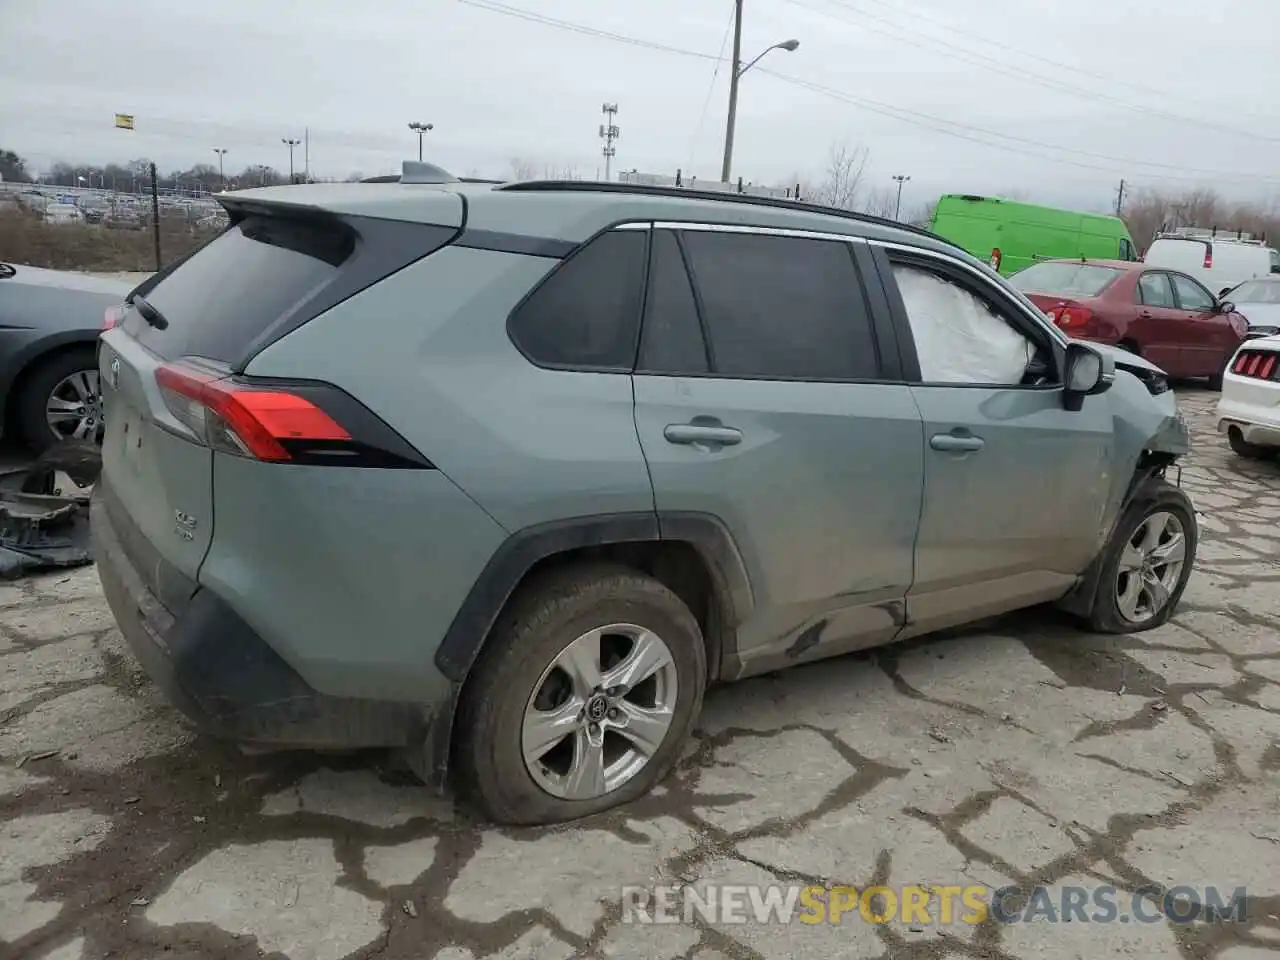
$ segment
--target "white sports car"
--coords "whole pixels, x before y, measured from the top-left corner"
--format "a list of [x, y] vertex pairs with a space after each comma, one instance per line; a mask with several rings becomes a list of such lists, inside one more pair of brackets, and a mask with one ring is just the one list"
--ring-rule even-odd
[[1219, 433], [1225, 433], [1234, 452], [1240, 456], [1252, 459], [1268, 459], [1280, 452], [1280, 336], [1268, 336], [1243, 341], [1224, 373], [1221, 395], [1217, 408]]

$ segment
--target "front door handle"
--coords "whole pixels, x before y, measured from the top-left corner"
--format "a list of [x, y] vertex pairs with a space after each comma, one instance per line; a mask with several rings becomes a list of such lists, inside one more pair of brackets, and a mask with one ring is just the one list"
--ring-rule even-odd
[[983, 448], [984, 442], [982, 438], [970, 435], [949, 434], [936, 434], [930, 438], [930, 445], [932, 449], [947, 452], [970, 452], [977, 451]]
[[1139, 317], [1145, 319], [1149, 319], [1153, 316], [1150, 311], [1145, 311], [1145, 310], [1139, 313]]
[[664, 430], [664, 437], [669, 443], [689, 445], [713, 445], [724, 446], [735, 445], [741, 442], [743, 434], [740, 430], [730, 427], [691, 423], [667, 425]]

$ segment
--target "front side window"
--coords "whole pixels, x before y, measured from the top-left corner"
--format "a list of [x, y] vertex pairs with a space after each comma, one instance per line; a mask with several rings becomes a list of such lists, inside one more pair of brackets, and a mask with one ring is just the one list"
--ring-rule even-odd
[[1200, 312], [1211, 312], [1214, 308], [1214, 299], [1203, 287], [1189, 278], [1177, 275], [1170, 275], [1179, 302], [1180, 308], [1184, 310]]
[[1161, 308], [1177, 309], [1167, 274], [1156, 272], [1143, 273], [1138, 282], [1137, 291], [1140, 302], [1145, 305]]
[[1018, 385], [1022, 383], [1036, 352], [1034, 344], [1005, 320], [996, 305], [941, 272], [913, 263], [893, 262], [893, 275], [902, 298], [915, 344], [923, 382], [995, 385]]
[[681, 236], [707, 333], [712, 372], [722, 377], [828, 381], [875, 379], [879, 376], [878, 356], [867, 303], [848, 243], [760, 234], [686, 230]]
[[514, 343], [533, 363], [552, 367], [592, 370], [630, 371], [633, 365], [642, 293], [646, 240], [644, 231], [611, 231], [595, 239], [555, 269], [511, 315], [507, 328]]

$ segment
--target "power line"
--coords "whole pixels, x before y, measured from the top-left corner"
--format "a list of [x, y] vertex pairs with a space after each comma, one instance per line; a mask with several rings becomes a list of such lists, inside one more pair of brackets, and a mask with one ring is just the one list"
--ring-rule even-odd
[[[1089, 90], [1021, 67], [1017, 67], [958, 45], [923, 34], [901, 24], [864, 10], [848, 0], [828, 0], [828, 2], [857, 14], [857, 20], [847, 18], [811, 5], [803, 0], [786, 0], [786, 2], [845, 24], [895, 39], [916, 46], [930, 44], [952, 58], [1025, 82], [1029, 82], [1090, 101], [1110, 103], [1132, 111], [1155, 116], [1182, 124], [1195, 124], [1237, 136], [1280, 143], [1280, 137], [1251, 132], [1145, 105], [1137, 104], [1109, 94]], [[893, 33], [868, 24], [868, 20], [886, 25], [900, 33]], [[911, 39], [912, 34], [920, 39]]]
[[536, 13], [491, 0], [456, 0], [462, 4], [532, 22], [554, 27], [584, 35], [607, 39], [626, 44], [685, 56], [708, 60], [719, 59], [709, 54], [602, 30]]
[[732, 30], [736, 15], [735, 10], [731, 5], [730, 13], [722, 39], [717, 59], [695, 130], [690, 142], [687, 166], [692, 167], [696, 151], [697, 143], [701, 136], [720, 69], [724, 62], [724, 55]]
[[[1039, 50], [1031, 53], [1020, 47], [992, 39], [982, 34], [961, 29], [952, 24], [926, 14], [914, 7], [911, 11], [912, 19], [932, 23], [953, 34], [964, 37], [1036, 62], [1042, 66], [1049, 66], [1071, 71], [1074, 75], [1086, 76], [1114, 86], [1122, 86], [1162, 98], [1168, 96], [1168, 92], [1118, 77], [1093, 71], [1079, 65], [1052, 59], [1043, 55]], [[1183, 100], [1213, 110], [1221, 110], [1223, 106], [1182, 96]], [[877, 6], [899, 9], [887, 0], [864, 0]], [[1270, 120], [1275, 119], [1246, 109], [1244, 113], [1259, 119]]]
[[[1045, 160], [1110, 173], [1116, 173], [1120, 168], [1082, 162], [1063, 157], [1049, 156], [1006, 144], [991, 142], [980, 137], [995, 137], [1038, 148], [1076, 154], [1097, 159], [1108, 160], [1127, 166], [1138, 165], [1174, 166], [1083, 151], [989, 130], [857, 96], [807, 80], [787, 75], [765, 68], [758, 68], [762, 72], [781, 80], [885, 116], [951, 136], [1014, 153], [1019, 153]], [[1216, 176], [1221, 179], [1280, 183], [1280, 177], [1268, 177], [1258, 174], [1241, 174], [1222, 171], [1200, 170], [1200, 174]], [[1203, 177], [1189, 177], [1170, 174], [1143, 174], [1149, 179], [1189, 182], [1201, 182]], [[1172, 168], [1192, 171], [1197, 169], [1179, 166]]]
[[[1280, 183], [1280, 177], [1196, 168], [1091, 152], [997, 132], [852, 95], [817, 83], [786, 75], [761, 67], [760, 71], [776, 78], [885, 116], [989, 147], [1053, 162], [1114, 174], [1121, 168], [1087, 163], [1033, 152], [1003, 143], [992, 143], [975, 134], [1054, 151], [1109, 161], [1123, 165], [1153, 167], [1199, 173], [1199, 177], [1168, 174], [1145, 174], [1147, 179], [1186, 182], [1200, 182], [1207, 176], [1240, 182]], [[720, 62], [722, 57], [637, 39], [533, 13], [490, 0], [458, 0], [458, 2], [572, 32]], [[787, 0], [803, 7], [797, 0]]]

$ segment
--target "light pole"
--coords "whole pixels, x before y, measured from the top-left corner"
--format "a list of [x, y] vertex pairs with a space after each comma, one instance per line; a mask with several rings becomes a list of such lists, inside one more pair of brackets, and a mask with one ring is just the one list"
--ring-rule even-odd
[[894, 219], [899, 221], [902, 194], [904, 183], [910, 181], [911, 177], [908, 175], [895, 175], [891, 178], [897, 182], [897, 197], [895, 207], [895, 212]]
[[294, 148], [302, 142], [298, 139], [282, 138], [282, 143], [286, 144], [289, 148], [290, 168], [290, 184], [295, 183], [294, 170]]
[[721, 180], [725, 183], [729, 183], [735, 130], [739, 81], [744, 74], [770, 51], [777, 49], [789, 52], [795, 51], [799, 45], [799, 40], [791, 39], [771, 45], [744, 66], [741, 63], [741, 32], [743, 0], [735, 0], [734, 34], [732, 68], [730, 80], [729, 102]]
[[616, 153], [614, 142], [620, 135], [620, 128], [613, 122], [618, 110], [617, 103], [603, 103], [602, 112], [607, 119], [605, 123], [599, 126], [599, 137], [605, 141], [601, 151], [605, 161], [605, 168], [604, 179], [608, 182], [611, 178], [611, 166], [612, 160]]
[[433, 124], [417, 122], [410, 122], [408, 125], [409, 129], [416, 132], [418, 136], [418, 159], [421, 163], [423, 159], [423, 135], [433, 129]]
[[225, 191], [226, 185], [223, 163], [225, 154], [229, 151], [225, 148], [213, 148], [213, 152], [217, 153], [219, 160], [219, 167], [220, 189]]

